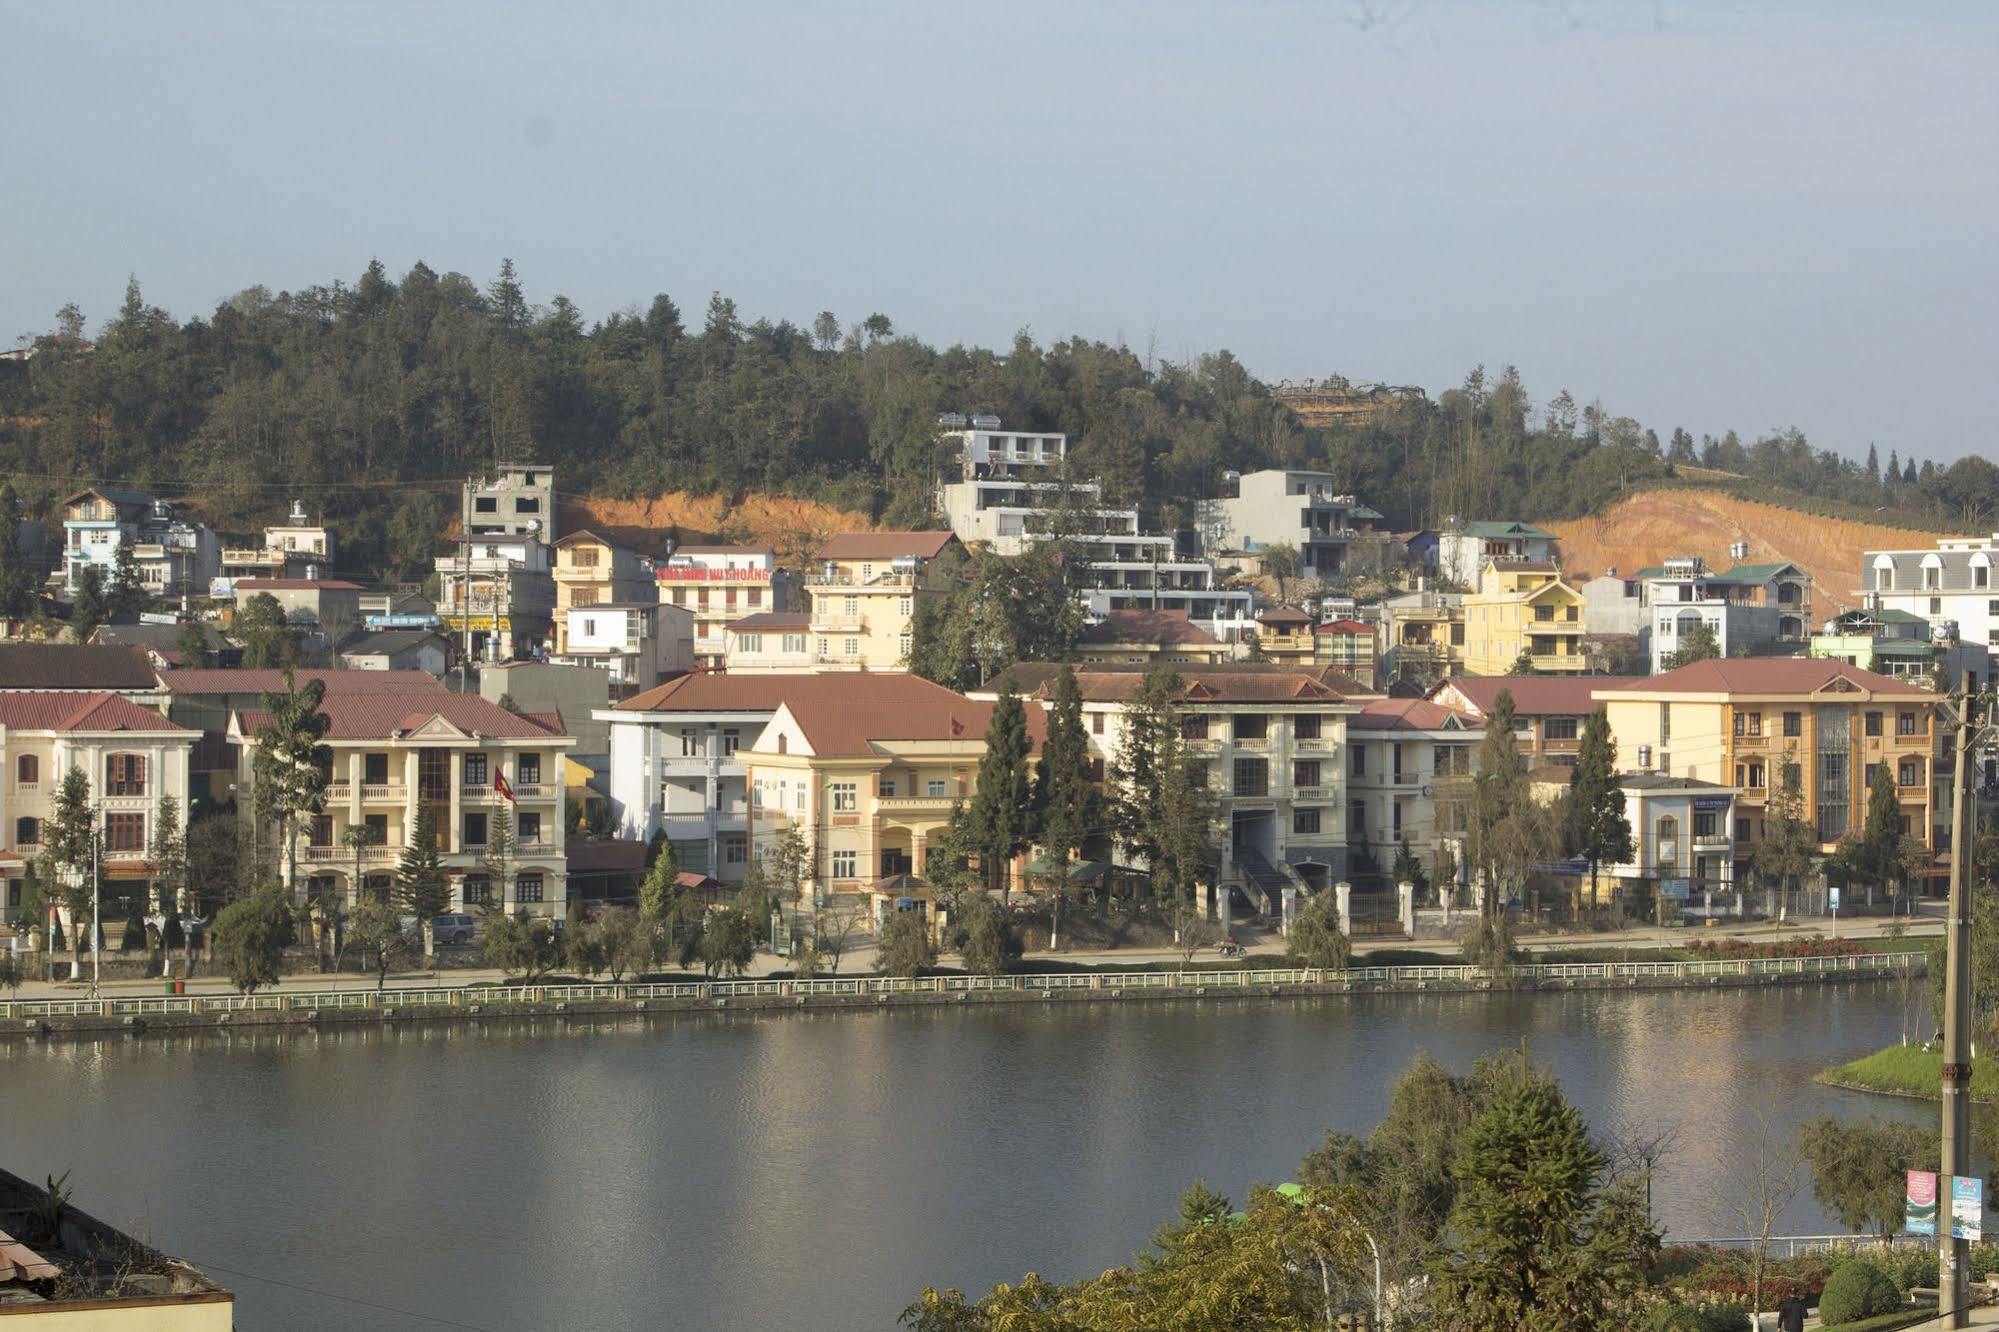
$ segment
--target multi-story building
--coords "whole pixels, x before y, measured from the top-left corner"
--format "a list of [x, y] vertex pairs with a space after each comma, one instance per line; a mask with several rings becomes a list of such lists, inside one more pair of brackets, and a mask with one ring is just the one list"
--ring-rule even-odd
[[264, 528], [262, 546], [225, 548], [221, 552], [221, 577], [230, 581], [247, 578], [312, 578], [332, 568], [333, 544], [328, 528], [310, 521], [302, 502], [294, 501], [287, 522]]
[[919, 601], [943, 595], [947, 588], [947, 563], [939, 558], [959, 543], [948, 531], [883, 531], [845, 534], [831, 538], [817, 552], [818, 567], [804, 582], [812, 617], [808, 628], [814, 670], [906, 671], [912, 619]]
[[688, 671], [693, 667], [693, 620], [691, 611], [654, 600], [642, 600], [581, 605], [558, 612], [558, 650], [547, 659], [554, 664], [593, 666], [608, 672], [613, 696], [650, 688], [670, 676]]
[[[1345, 681], [1335, 673], [1265, 664], [1176, 667], [1182, 693], [1177, 703], [1189, 757], [1207, 765], [1207, 785], [1214, 798], [1220, 881], [1274, 911], [1283, 887], [1321, 888], [1348, 876], [1347, 727], [1362, 702], [1340, 690]], [[1142, 687], [1147, 667], [1104, 665], [1077, 670], [1093, 757], [1109, 767], [1118, 753], [1130, 703]], [[992, 700], [1005, 687], [1045, 704], [1051, 700], [1060, 665], [1024, 662], [1003, 673], [973, 697]]]
[[1318, 646], [1312, 617], [1296, 607], [1278, 604], [1265, 607], [1257, 613], [1253, 633], [1253, 649], [1259, 659], [1275, 663], [1309, 668], [1317, 662]]
[[1456, 676], [1431, 689], [1429, 699], [1469, 715], [1482, 730], [1502, 690], [1512, 696], [1516, 719], [1516, 735], [1530, 767], [1572, 767], [1576, 764], [1582, 727], [1598, 705], [1594, 695], [1597, 690], [1626, 681], [1631, 677], [1533, 676], [1493, 677]]
[[1435, 550], [1437, 568], [1443, 576], [1467, 587], [1477, 586], [1487, 563], [1495, 560], [1502, 561], [1553, 562], [1558, 536], [1529, 523], [1477, 521], [1451, 524], [1437, 535]]
[[1302, 577], [1324, 580], [1358, 574], [1378, 574], [1387, 562], [1393, 537], [1382, 525], [1383, 517], [1350, 494], [1340, 493], [1333, 473], [1268, 469], [1244, 474], [1224, 473], [1224, 496], [1197, 502], [1196, 522], [1209, 555], [1225, 549], [1239, 549], [1253, 553], [1275, 544], [1295, 547]]
[[[753, 856], [764, 857], [787, 830], [797, 830], [807, 846], [807, 889], [816, 904], [835, 896], [873, 895], [879, 908], [887, 898], [877, 891], [881, 880], [924, 873], [930, 847], [948, 823], [954, 806], [972, 795], [993, 707], [912, 675], [823, 681], [851, 687], [789, 692], [751, 746], [740, 753], [749, 790], [748, 835]], [[1045, 728], [1042, 710], [1030, 707], [1027, 718], [1030, 742], [1037, 748]]]
[[1995, 564], [1999, 564], [1999, 533], [1989, 537], [1951, 537], [1941, 539], [1934, 549], [1866, 551], [1862, 567], [1864, 590], [1883, 611], [1893, 610], [1919, 616], [1934, 626], [1953, 625], [1959, 641], [1999, 648], [1999, 578], [1995, 578]]
[[1710, 572], [1700, 557], [1677, 557], [1633, 575], [1641, 587], [1641, 603], [1650, 611], [1652, 670], [1661, 671], [1667, 659], [1684, 645], [1687, 635], [1702, 625], [1712, 632], [1722, 656], [1777, 650], [1790, 653], [1803, 647], [1809, 631], [1810, 574], [1792, 563], [1740, 564], [1723, 573]]
[[1648, 881], [1667, 898], [1684, 899], [1703, 893], [1729, 890], [1735, 885], [1734, 789], [1724, 783], [1658, 773], [1627, 773], [1620, 778], [1627, 821], [1632, 831], [1633, 855], [1626, 861], [1601, 867], [1598, 900], [1632, 881]]
[[1931, 847], [1934, 807], [1932, 762], [1939, 695], [1909, 682], [1864, 671], [1841, 662], [1798, 657], [1704, 660], [1655, 677], [1598, 685], [1592, 697], [1607, 709], [1621, 771], [1706, 780], [1734, 788], [1734, 856], [1746, 861], [1761, 840], [1770, 796], [1795, 781], [1823, 851], [1864, 827], [1871, 772], [1884, 763], [1893, 775], [1906, 832]]
[[1906, 611], [1864, 608], [1838, 614], [1809, 638], [1807, 656], [1842, 661], [1868, 671], [1923, 682], [1941, 679], [1954, 689], [1969, 676], [1975, 688], [1983, 688], [1992, 678], [1992, 650], [1983, 641], [1960, 642], [1947, 621], [1934, 630], [1924, 618]]
[[734, 674], [800, 673], [814, 671], [814, 654], [811, 631], [812, 615], [807, 611], [763, 612], [742, 617], [725, 626], [723, 668]]
[[[298, 831], [297, 859], [308, 890], [340, 892], [354, 902], [360, 891], [387, 892], [422, 806], [432, 812], [455, 909], [491, 906], [515, 914], [562, 917], [566, 896], [562, 757], [574, 743], [553, 716], [512, 713], [481, 697], [432, 689], [402, 693], [328, 693], [320, 708], [330, 723], [323, 742], [333, 753], [323, 812]], [[237, 783], [246, 796], [254, 793], [256, 734], [264, 719], [259, 706], [234, 713], [228, 735], [240, 754]], [[496, 858], [493, 832], [511, 818], [513, 853]]]
[[565, 613], [570, 607], [656, 600], [653, 565], [629, 547], [589, 530], [578, 530], [553, 543], [557, 644], [560, 651]]
[[1376, 626], [1357, 619], [1341, 618], [1320, 623], [1314, 627], [1315, 651], [1314, 661], [1319, 666], [1333, 668], [1363, 686], [1372, 689], [1380, 684], [1380, 638]]
[[1078, 637], [1074, 656], [1079, 663], [1141, 664], [1155, 662], [1171, 664], [1214, 664], [1229, 658], [1232, 647], [1195, 622], [1186, 610], [1168, 611], [1112, 610], [1100, 620], [1085, 626]]
[[1468, 713], [1424, 698], [1361, 699], [1358, 712], [1348, 719], [1348, 846], [1356, 861], [1364, 860], [1376, 874], [1388, 874], [1403, 842], [1427, 867], [1441, 842], [1461, 840], [1466, 828], [1465, 789], [1481, 734], [1478, 721]]
[[482, 475], [469, 476], [462, 489], [460, 533], [481, 537], [533, 537], [550, 544], [558, 538], [553, 468], [545, 464], [501, 463]]
[[793, 576], [777, 566], [775, 552], [771, 548], [739, 545], [683, 545], [676, 547], [666, 562], [655, 567], [656, 595], [661, 602], [688, 609], [694, 616], [694, 653], [698, 665], [716, 667], [724, 664], [728, 651], [727, 628], [744, 617], [795, 610]]
[[335, 646], [351, 632], [361, 627], [360, 585], [343, 580], [298, 578], [261, 577], [239, 579], [231, 586], [238, 614], [251, 598], [263, 593], [272, 597], [284, 613], [287, 623], [306, 637], [321, 644]]
[[499, 661], [523, 659], [545, 649], [552, 636], [556, 591], [549, 546], [533, 535], [460, 537], [454, 554], [438, 557], [434, 566], [441, 585], [437, 613], [443, 630], [459, 641], [461, 655], [468, 660]]
[[145, 591], [157, 598], [207, 594], [221, 567], [221, 539], [207, 527], [175, 517], [171, 505], [139, 492], [94, 487], [75, 493], [65, 501], [65, 540], [60, 579], [64, 593], [74, 596], [82, 570], [90, 565], [98, 568], [107, 586], [113, 581], [119, 549], [129, 547]]
[[1463, 601], [1466, 630], [1464, 669], [1473, 674], [1500, 675], [1509, 673], [1524, 656], [1535, 672], [1556, 674], [1582, 673], [1587, 664], [1583, 649], [1582, 594], [1562, 580], [1555, 565], [1545, 561], [1493, 560], [1486, 562], [1477, 592], [1466, 594]]
[[140, 905], [148, 905], [162, 799], [173, 798], [184, 821], [190, 808], [189, 759], [198, 734], [127, 698], [106, 691], [0, 691], [0, 858], [0, 921], [19, 915], [27, 866], [42, 854], [46, 821], [52, 816], [58, 786], [69, 771], [81, 771], [89, 779], [94, 821], [102, 836], [102, 863], [107, 903], [115, 910], [118, 897], [136, 897]]
[[1429, 684], [1460, 673], [1466, 668], [1466, 623], [1463, 594], [1422, 589], [1388, 598], [1381, 603], [1385, 645], [1380, 670], [1385, 677]]

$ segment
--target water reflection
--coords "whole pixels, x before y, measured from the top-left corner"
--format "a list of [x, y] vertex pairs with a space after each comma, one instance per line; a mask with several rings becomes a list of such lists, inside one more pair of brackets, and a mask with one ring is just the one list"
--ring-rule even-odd
[[[1364, 1133], [1382, 1114], [1393, 1079], [1421, 1049], [1455, 1069], [1526, 1039], [1603, 1133], [1679, 1127], [1654, 1193], [1663, 1217], [1679, 1232], [1710, 1232], [1720, 1223], [1710, 1202], [1730, 1185], [1741, 1128], [1765, 1105], [1783, 1126], [1829, 1111], [1934, 1119], [1933, 1107], [1817, 1088], [1812, 1073], [1900, 1036], [1900, 1008], [1887, 990], [1825, 988], [1701, 993], [1374, 996], [1152, 1006], [961, 1008], [770, 1016], [677, 1014], [588, 1022], [546, 1020], [0, 1045], [0, 1113], [14, 1170], [72, 1168], [81, 1200], [193, 1257], [489, 1328], [559, 1325], [588, 1308], [592, 1324], [891, 1326], [895, 1310], [927, 1280], [977, 1288], [1032, 1268], [1065, 1278], [1127, 1259], [1196, 1175], [1238, 1196], [1249, 1181], [1283, 1179], [1328, 1126]], [[243, 1326], [423, 1326], [241, 1279]], [[1786, 1220], [1796, 1230], [1824, 1224], [1807, 1193]]]

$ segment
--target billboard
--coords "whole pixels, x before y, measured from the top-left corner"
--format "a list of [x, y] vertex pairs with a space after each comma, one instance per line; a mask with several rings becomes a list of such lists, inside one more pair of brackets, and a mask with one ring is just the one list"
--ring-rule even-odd
[[1976, 1242], [1982, 1238], [1982, 1195], [1983, 1179], [1976, 1177], [1952, 1176], [1951, 1228], [1952, 1237]]
[[1907, 1233], [1917, 1235], [1935, 1235], [1938, 1212], [1937, 1199], [1938, 1176], [1935, 1172], [1908, 1170], [1906, 1174], [1905, 1207], [1905, 1229]]

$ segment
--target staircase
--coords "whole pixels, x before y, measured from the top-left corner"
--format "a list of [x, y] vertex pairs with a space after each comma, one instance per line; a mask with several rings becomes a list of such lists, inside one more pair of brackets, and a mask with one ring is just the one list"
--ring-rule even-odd
[[1240, 875], [1239, 885], [1244, 893], [1256, 906], [1259, 913], [1268, 916], [1277, 914], [1283, 887], [1299, 885], [1294, 872], [1285, 867], [1276, 866], [1260, 851], [1250, 847], [1244, 847], [1236, 852], [1234, 863]]

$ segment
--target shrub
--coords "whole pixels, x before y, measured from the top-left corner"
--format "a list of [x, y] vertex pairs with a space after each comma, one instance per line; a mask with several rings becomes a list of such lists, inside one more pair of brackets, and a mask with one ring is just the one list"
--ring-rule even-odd
[[227, 977], [246, 994], [278, 982], [283, 952], [293, 941], [293, 919], [289, 904], [280, 889], [270, 888], [229, 905], [217, 916], [214, 928], [215, 952]]
[[1902, 1298], [1894, 1280], [1878, 1263], [1868, 1258], [1855, 1258], [1842, 1263], [1828, 1278], [1819, 1308], [1821, 1324], [1826, 1326], [1855, 1321], [1901, 1308]]
[[1640, 1326], [1642, 1332], [1749, 1332], [1752, 1326], [1748, 1311], [1739, 1305], [1695, 1305], [1674, 1303], [1657, 1306]]

